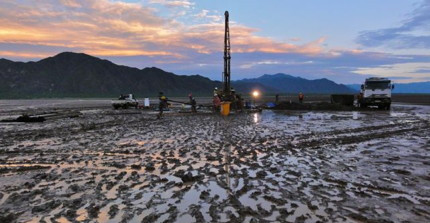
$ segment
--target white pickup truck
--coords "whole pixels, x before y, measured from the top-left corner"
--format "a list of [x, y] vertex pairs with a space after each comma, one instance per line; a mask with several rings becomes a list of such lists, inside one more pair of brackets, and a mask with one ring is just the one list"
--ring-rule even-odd
[[375, 77], [371, 78], [367, 78], [364, 83], [361, 87], [360, 97], [358, 101], [360, 106], [361, 107], [374, 106], [378, 106], [379, 109], [385, 109], [389, 110], [391, 105], [391, 97], [392, 89], [394, 89], [394, 85], [391, 84], [391, 80], [384, 78], [378, 78]]
[[138, 102], [135, 98], [133, 94], [130, 94], [126, 95], [122, 95], [116, 100], [112, 100], [111, 103], [114, 109], [123, 108], [125, 109], [131, 107], [137, 108], [138, 106]]

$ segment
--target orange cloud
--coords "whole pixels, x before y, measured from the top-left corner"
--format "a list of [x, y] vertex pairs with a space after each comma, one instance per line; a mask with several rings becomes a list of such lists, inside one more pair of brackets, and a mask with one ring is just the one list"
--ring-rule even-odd
[[164, 6], [171, 7], [181, 7], [188, 8], [194, 5], [194, 3], [193, 3], [188, 0], [149, 0], [150, 3], [155, 4], [153, 3], [159, 4], [166, 5]]
[[[236, 24], [233, 24], [230, 29], [231, 35], [232, 51], [240, 53], [258, 52], [275, 53], [293, 53], [314, 54], [323, 53], [323, 49], [321, 45], [325, 40], [325, 38], [321, 38], [315, 41], [305, 45], [294, 45], [294, 44], [278, 42], [268, 37], [260, 37], [253, 34], [258, 30], [251, 28]], [[224, 35], [224, 26], [223, 22], [218, 24], [205, 24], [188, 27], [183, 38], [193, 40], [193, 49], [197, 48], [201, 51], [209, 53], [219, 51], [223, 49], [222, 47]], [[201, 44], [196, 48], [196, 42]]]
[[0, 51], [0, 57], [5, 57], [22, 58], [43, 58], [51, 56], [51, 54], [47, 53], [42, 53], [26, 52], [22, 52], [4, 51]]
[[[171, 19], [167, 19], [157, 16], [154, 9], [140, 4], [119, 2], [106, 0], [61, 0], [59, 2], [52, 0], [33, 1], [29, 0], [16, 1], [6, 0], [0, 3], [0, 43], [29, 44], [56, 47], [64, 47], [74, 49], [98, 56], [135, 56], [139, 55], [152, 56], [169, 56], [176, 59], [187, 58], [184, 52], [194, 52], [204, 54], [223, 51], [224, 25], [222, 21], [188, 26]], [[322, 38], [310, 43], [302, 45], [296, 45], [285, 42], [279, 42], [267, 37], [263, 37], [255, 35], [258, 30], [238, 24], [232, 22], [231, 29], [232, 52], [296, 53], [312, 55], [325, 53], [321, 45], [326, 39]], [[188, 0], [175, 1], [153, 0], [153, 2], [175, 6], [192, 6]], [[207, 17], [208, 12], [204, 11], [200, 16]]]
[[78, 1], [74, 0], [60, 0], [61, 3], [65, 6], [71, 7], [74, 8], [81, 7], [81, 5]]

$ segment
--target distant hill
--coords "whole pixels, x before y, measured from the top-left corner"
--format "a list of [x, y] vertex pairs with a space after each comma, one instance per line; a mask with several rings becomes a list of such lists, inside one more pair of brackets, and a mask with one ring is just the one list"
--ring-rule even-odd
[[[139, 97], [156, 96], [160, 90], [169, 96], [185, 96], [191, 93], [197, 96], [211, 96], [215, 87], [221, 87], [222, 83], [199, 75], [177, 75], [154, 67], [141, 69], [118, 65], [106, 60], [80, 53], [65, 52], [36, 62], [16, 62], [0, 58], [0, 98], [39, 98], [88, 97], [116, 97], [120, 94], [132, 93]], [[327, 79], [309, 80], [284, 74], [266, 75], [256, 78], [231, 82], [238, 92], [247, 93], [255, 89], [259, 89], [267, 94], [274, 93], [296, 93], [300, 92], [309, 93], [350, 93], [355, 91]]]
[[310, 80], [299, 77], [295, 77], [287, 74], [277, 73], [279, 74], [270, 75], [266, 74], [260, 77], [251, 79], [244, 79], [239, 81], [235, 81], [234, 85], [246, 84], [253, 83], [268, 87], [270, 92], [275, 93], [296, 93], [300, 92], [307, 93], [319, 93], [323, 94], [340, 93], [354, 93], [354, 90], [351, 89], [344, 85], [336, 83], [330, 80], [324, 78], [322, 79]]
[[[429, 94], [430, 92], [430, 82], [416, 82], [414, 83], [400, 83], [398, 84], [394, 83], [395, 87], [393, 91], [393, 93], [424, 93]], [[350, 84], [352, 85], [347, 85], [347, 86], [356, 91], [360, 91], [361, 84]]]
[[197, 95], [210, 95], [215, 87], [221, 86], [221, 82], [217, 81], [213, 81], [205, 77], [197, 75], [187, 76], [182, 76], [173, 74], [154, 67], [141, 69], [133, 68], [117, 65], [109, 61], [90, 56], [85, 54], [64, 52], [52, 57], [41, 60], [37, 62], [15, 62], [3, 59], [0, 59], [0, 98], [7, 98], [76, 97], [116, 97], [122, 93], [134, 93], [137, 97], [152, 96], [158, 95], [159, 90], [170, 96], [185, 96], [190, 92]]

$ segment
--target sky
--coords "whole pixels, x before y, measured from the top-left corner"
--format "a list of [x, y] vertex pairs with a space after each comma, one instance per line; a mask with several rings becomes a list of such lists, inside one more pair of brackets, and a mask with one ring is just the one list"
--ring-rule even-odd
[[342, 84], [362, 83], [368, 77], [387, 77], [398, 83], [430, 81], [430, 0], [364, 0], [356, 1], [332, 0], [147, 0], [0, 0], [0, 57], [15, 61], [35, 61], [64, 52], [79, 52], [110, 60], [115, 63], [138, 68], [155, 67], [181, 75], [191, 75], [198, 74], [216, 80], [222, 80], [223, 61], [224, 11], [229, 10], [232, 56], [232, 79], [254, 78], [266, 74], [284, 73], [309, 79], [326, 78]]

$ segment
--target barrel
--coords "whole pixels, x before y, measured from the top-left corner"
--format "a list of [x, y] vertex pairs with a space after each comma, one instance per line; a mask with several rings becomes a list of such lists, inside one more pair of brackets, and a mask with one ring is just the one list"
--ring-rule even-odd
[[225, 116], [228, 116], [230, 112], [230, 103], [232, 102], [222, 102], [221, 105], [221, 114]]

